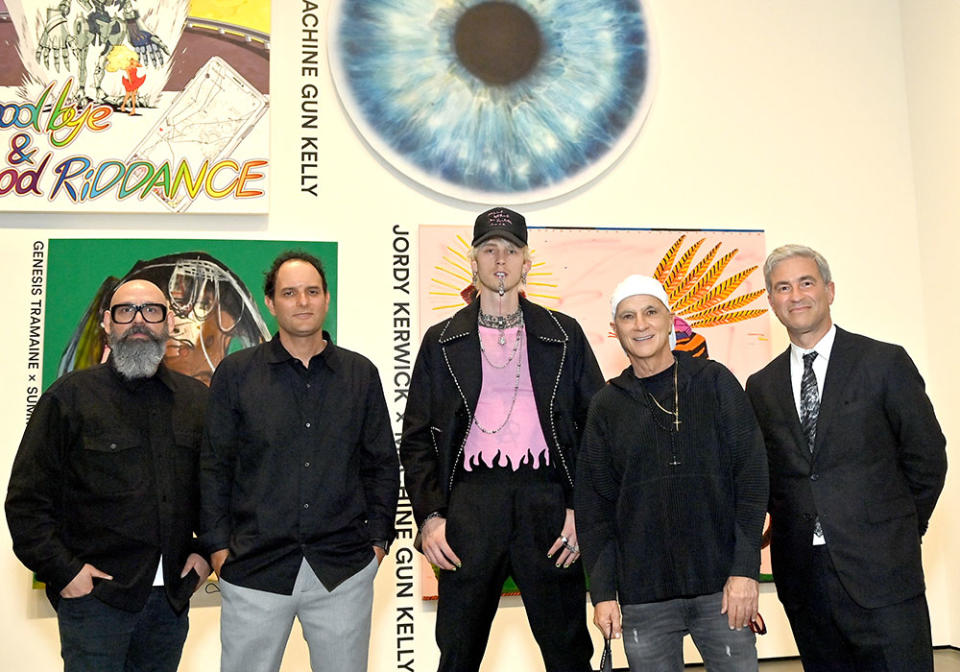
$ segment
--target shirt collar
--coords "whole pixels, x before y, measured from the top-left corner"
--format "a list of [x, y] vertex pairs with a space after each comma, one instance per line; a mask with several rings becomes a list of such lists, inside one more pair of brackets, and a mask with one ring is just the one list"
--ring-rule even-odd
[[801, 348], [795, 344], [791, 343], [791, 357], [794, 363], [802, 367], [803, 365], [803, 356], [808, 353], [813, 351], [817, 351], [817, 360], [822, 360], [825, 364], [829, 359], [836, 333], [836, 325], [831, 323], [831, 326], [826, 334], [812, 347], [808, 349]]
[[[269, 363], [275, 363], [288, 362], [295, 359], [285, 348], [281, 343], [278, 331], [267, 345], [267, 352], [266, 361]], [[337, 349], [329, 333], [324, 329], [323, 337], [327, 344], [322, 352], [312, 358], [311, 362], [317, 359], [331, 369], [335, 370], [338, 357], [336, 353]]]

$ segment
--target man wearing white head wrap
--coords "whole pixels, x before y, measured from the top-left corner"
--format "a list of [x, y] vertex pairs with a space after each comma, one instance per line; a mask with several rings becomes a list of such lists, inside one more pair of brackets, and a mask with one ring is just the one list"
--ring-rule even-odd
[[[627, 277], [615, 288], [611, 297], [611, 306], [612, 320], [616, 318], [617, 307], [623, 299], [637, 295], [648, 295], [658, 299], [669, 312], [670, 304], [668, 297], [660, 282], [649, 276], [636, 274]], [[671, 352], [676, 346], [676, 332], [671, 318], [671, 323], [669, 335], [669, 344]]]
[[760, 537], [768, 495], [766, 458], [761, 434], [744, 392], [732, 374], [718, 362], [673, 353], [675, 338], [668, 297], [658, 280], [633, 274], [618, 285], [611, 296], [612, 326], [631, 365], [593, 398], [584, 433], [576, 479], [575, 499], [582, 552], [591, 587], [595, 623], [607, 637], [630, 633], [623, 642], [631, 670], [681, 670], [684, 666], [682, 639], [689, 632], [710, 671], [756, 671], [757, 655], [751, 625], [757, 618]]

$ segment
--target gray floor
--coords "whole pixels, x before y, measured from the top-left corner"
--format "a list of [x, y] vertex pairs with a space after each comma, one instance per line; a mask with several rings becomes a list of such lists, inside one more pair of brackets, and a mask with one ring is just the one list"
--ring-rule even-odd
[[[949, 649], [942, 649], [934, 651], [935, 672], [960, 672], [960, 651]], [[801, 672], [802, 668], [799, 660], [790, 660], [788, 661], [762, 662], [759, 667], [760, 672]], [[700, 670], [704, 669], [702, 665], [696, 666], [688, 666], [686, 670]]]

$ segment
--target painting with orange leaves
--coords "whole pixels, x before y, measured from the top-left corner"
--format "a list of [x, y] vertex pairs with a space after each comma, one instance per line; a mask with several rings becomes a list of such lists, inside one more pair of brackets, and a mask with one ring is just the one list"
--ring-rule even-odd
[[[607, 379], [617, 376], [627, 365], [627, 360], [611, 329], [610, 293], [625, 276], [638, 273], [657, 277], [665, 286], [674, 314], [679, 349], [723, 362], [743, 384], [748, 376], [768, 363], [771, 359], [769, 308], [765, 295], [762, 267], [766, 254], [763, 231], [673, 230], [594, 228], [530, 228], [528, 234], [533, 263], [524, 292], [529, 300], [575, 317], [581, 325]], [[471, 271], [467, 255], [472, 230], [468, 227], [421, 226], [419, 230], [419, 333], [465, 306], [470, 295]], [[436, 596], [436, 580], [431, 566], [424, 560], [421, 586], [424, 600]], [[761, 571], [769, 581], [769, 552], [764, 549]], [[516, 591], [509, 582], [504, 591]]]

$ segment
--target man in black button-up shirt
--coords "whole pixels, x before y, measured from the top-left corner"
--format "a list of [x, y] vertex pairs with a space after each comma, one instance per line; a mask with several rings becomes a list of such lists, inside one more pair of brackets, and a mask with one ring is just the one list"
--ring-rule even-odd
[[335, 345], [322, 327], [331, 300], [319, 260], [304, 253], [286, 253], [275, 260], [265, 283], [266, 304], [278, 321], [278, 334], [269, 342], [231, 355], [222, 362], [213, 379], [202, 458], [202, 540], [220, 577], [223, 602], [221, 621], [222, 670], [250, 672], [278, 670], [294, 617], [299, 618], [310, 649], [312, 670], [365, 670], [369, 638], [373, 575], [393, 536], [399, 485], [399, 466], [379, 374], [370, 360]]
[[46, 593], [57, 611], [65, 670], [176, 670], [187, 631], [186, 611], [191, 594], [210, 573], [210, 566], [194, 549], [199, 506], [198, 457], [207, 389], [201, 382], [169, 370], [161, 364], [173, 316], [160, 289], [149, 281], [134, 280], [118, 287], [102, 320], [112, 350], [109, 363], [63, 375], [38, 401], [24, 435], [13, 466], [5, 507], [15, 553], [46, 585]]

